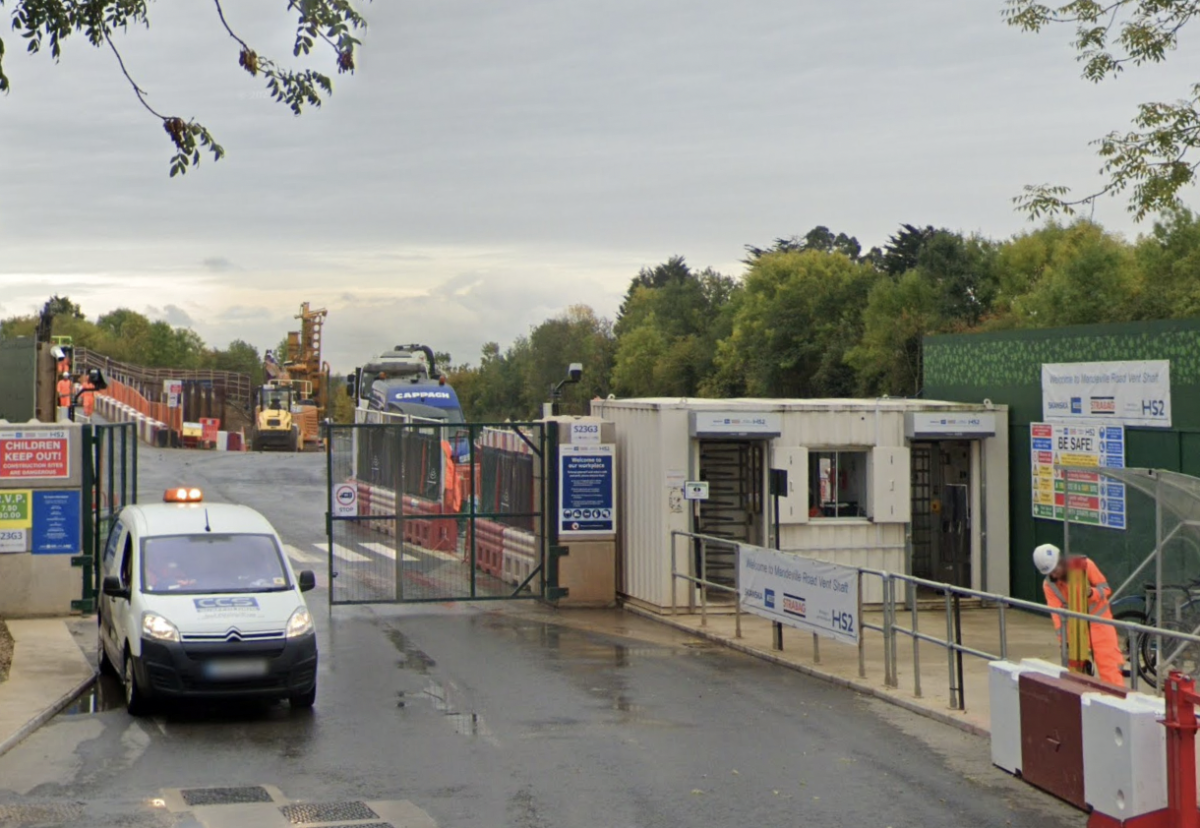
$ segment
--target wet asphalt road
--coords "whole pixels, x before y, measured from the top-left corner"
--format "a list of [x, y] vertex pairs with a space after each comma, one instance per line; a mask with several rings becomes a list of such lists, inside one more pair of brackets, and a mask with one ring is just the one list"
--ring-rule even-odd
[[[0, 760], [0, 824], [7, 828], [42, 826], [256, 826], [234, 809], [172, 807], [172, 792], [182, 788], [267, 785], [277, 800], [410, 802], [441, 826], [544, 828], [725, 828], [729, 826], [973, 826], [1082, 827], [1086, 818], [990, 767], [986, 742], [793, 672], [705, 644], [656, 624], [617, 612], [558, 614], [529, 604], [327, 608], [326, 573], [318, 568], [319, 589], [309, 599], [317, 620], [321, 661], [317, 706], [311, 713], [292, 712], [287, 706], [179, 709], [132, 721], [121, 708], [62, 715]], [[323, 541], [324, 457], [319, 455], [186, 453], [142, 450], [142, 499], [156, 499], [168, 484], [200, 485], [210, 501], [242, 502], [264, 511], [288, 543], [306, 550]], [[117, 688], [105, 682], [100, 693], [115, 696]]]

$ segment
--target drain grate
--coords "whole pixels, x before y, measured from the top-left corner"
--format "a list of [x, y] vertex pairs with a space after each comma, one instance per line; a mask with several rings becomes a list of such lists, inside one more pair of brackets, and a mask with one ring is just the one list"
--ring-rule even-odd
[[83, 803], [67, 802], [42, 802], [44, 803], [0, 804], [0, 825], [24, 828], [39, 828], [60, 825], [80, 818], [84, 812]]
[[348, 821], [377, 820], [380, 816], [364, 803], [360, 802], [313, 803], [290, 804], [280, 808], [281, 813], [294, 825], [305, 825], [315, 823], [328, 823]]
[[249, 786], [245, 787], [222, 787], [187, 789], [181, 791], [181, 795], [185, 803], [189, 806], [198, 806], [273, 802], [272, 797], [266, 789], [260, 786]]

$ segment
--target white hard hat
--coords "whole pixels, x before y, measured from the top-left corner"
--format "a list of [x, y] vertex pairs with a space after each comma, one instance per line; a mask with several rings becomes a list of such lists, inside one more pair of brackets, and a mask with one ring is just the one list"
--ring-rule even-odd
[[1049, 575], [1057, 566], [1061, 557], [1061, 552], [1058, 547], [1049, 543], [1038, 545], [1033, 552], [1033, 561], [1035, 566], [1042, 575]]

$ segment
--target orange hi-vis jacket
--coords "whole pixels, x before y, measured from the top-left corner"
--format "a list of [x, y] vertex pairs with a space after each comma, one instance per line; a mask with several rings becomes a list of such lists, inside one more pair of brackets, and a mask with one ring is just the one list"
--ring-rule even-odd
[[[1123, 687], [1124, 679], [1122, 669], [1125, 659], [1121, 652], [1116, 628], [1109, 625], [1092, 623], [1089, 627], [1092, 659], [1100, 678], [1109, 683]], [[1113, 619], [1109, 603], [1112, 590], [1101, 570], [1091, 559], [1087, 559], [1086, 574], [1090, 587], [1088, 613], [1102, 618]], [[1065, 581], [1054, 581], [1047, 577], [1044, 581], [1043, 587], [1047, 605], [1053, 608], [1067, 609]], [[1052, 619], [1061, 641], [1062, 617], [1054, 615]]]

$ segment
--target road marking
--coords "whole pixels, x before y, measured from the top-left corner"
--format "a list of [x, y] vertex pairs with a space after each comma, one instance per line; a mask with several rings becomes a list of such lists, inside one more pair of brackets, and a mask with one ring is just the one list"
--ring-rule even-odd
[[[389, 545], [377, 542], [360, 542], [359, 546], [363, 547], [382, 556], [394, 561], [396, 556], [395, 549]], [[405, 562], [415, 562], [420, 559], [404, 552], [401, 559]]]
[[[339, 544], [333, 544], [333, 553], [335, 557], [349, 563], [356, 563], [367, 562], [371, 560], [370, 558], [347, 548]], [[328, 545], [317, 543], [312, 544], [318, 548], [326, 549]]]
[[303, 551], [297, 547], [289, 544], [284, 544], [285, 553], [289, 559], [305, 564], [310, 564], [321, 563], [325, 557], [318, 557]]

